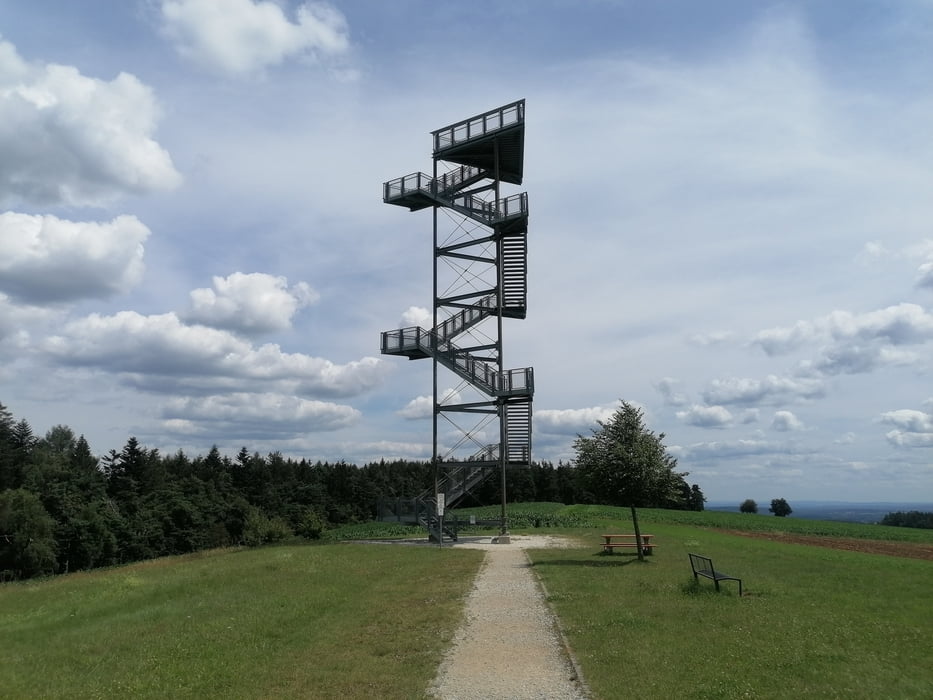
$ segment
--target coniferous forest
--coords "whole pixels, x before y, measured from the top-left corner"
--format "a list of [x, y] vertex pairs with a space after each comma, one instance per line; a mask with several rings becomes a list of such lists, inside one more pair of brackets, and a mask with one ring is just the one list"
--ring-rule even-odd
[[[96, 457], [87, 441], [63, 424], [53, 427], [42, 437], [35, 436], [27, 420], [15, 417], [0, 403], [0, 580], [12, 580], [112, 565], [210, 548], [238, 545], [253, 546], [295, 537], [318, 538], [325, 529], [374, 519], [379, 497], [415, 497], [434, 483], [429, 461], [380, 461], [359, 466], [341, 461], [334, 463], [286, 457], [277, 452], [262, 455], [243, 446], [235, 456], [222, 455], [215, 446], [206, 455], [166, 454], [143, 446], [132, 436], [122, 448]], [[600, 503], [600, 498], [588, 491], [571, 463], [533, 462], [529, 468], [510, 470], [507, 488], [510, 502], [552, 501], [566, 503]], [[683, 483], [680, 496], [657, 507], [703, 510], [703, 499], [698, 487]], [[500, 502], [499, 479], [488, 479], [464, 505], [488, 505]]]

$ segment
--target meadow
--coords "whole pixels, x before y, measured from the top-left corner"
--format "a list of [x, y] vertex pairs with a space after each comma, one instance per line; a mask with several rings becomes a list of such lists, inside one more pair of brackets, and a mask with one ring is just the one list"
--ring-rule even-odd
[[[736, 514], [639, 510], [639, 522], [660, 546], [644, 563], [631, 554], [601, 555], [599, 533], [632, 530], [627, 509], [523, 503], [510, 509], [513, 532], [563, 535], [577, 544], [569, 549], [532, 550], [528, 553], [594, 698], [933, 698], [933, 669], [929, 662], [929, 639], [933, 636], [932, 561], [784, 543], [782, 534], [894, 541], [917, 549], [933, 546], [933, 532]], [[0, 586], [0, 642], [4, 651], [0, 680], [3, 696], [32, 698], [195, 697], [421, 698], [460, 620], [461, 605], [484, 554], [476, 550], [338, 542], [347, 539], [412, 535], [405, 527], [368, 524], [329, 532], [325, 543], [210, 552]], [[711, 556], [718, 568], [743, 578], [746, 594], [740, 598], [732, 581], [717, 594], [710, 580], [693, 580], [686, 554], [690, 550]]]

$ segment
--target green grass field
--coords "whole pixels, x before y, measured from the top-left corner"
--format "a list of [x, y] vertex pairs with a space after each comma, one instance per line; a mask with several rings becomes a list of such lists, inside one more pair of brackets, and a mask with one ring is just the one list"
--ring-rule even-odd
[[416, 698], [427, 686], [460, 619], [462, 600], [482, 559], [482, 551], [357, 544], [352, 545], [286, 546], [255, 550], [223, 551], [157, 560], [124, 567], [0, 587], [0, 698]]
[[[14, 698], [219, 697], [421, 698], [460, 620], [461, 605], [484, 554], [477, 550], [336, 543], [343, 537], [399, 536], [399, 528], [371, 525], [329, 534], [330, 543], [213, 552], [0, 587], [0, 696]], [[525, 503], [510, 510], [514, 533], [564, 534], [579, 545], [570, 549], [530, 551], [530, 556], [595, 698], [933, 698], [933, 667], [928, 660], [933, 628], [933, 562], [822, 548], [729, 534], [742, 528], [770, 532], [903, 541], [919, 547], [933, 543], [933, 532], [736, 514], [639, 510], [643, 531], [654, 533], [659, 548], [643, 563], [631, 554], [600, 555], [600, 531], [632, 531], [627, 509]], [[718, 595], [709, 580], [693, 581], [686, 553], [690, 550], [711, 556], [720, 569], [743, 578], [747, 594], [739, 599], [735, 584], [727, 581]]]

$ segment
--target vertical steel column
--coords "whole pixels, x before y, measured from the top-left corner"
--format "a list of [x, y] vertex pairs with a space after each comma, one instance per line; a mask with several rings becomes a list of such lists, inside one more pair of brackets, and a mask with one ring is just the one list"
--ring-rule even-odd
[[[500, 535], [504, 536], [508, 534], [507, 508], [507, 480], [506, 476], [507, 454], [507, 427], [506, 400], [500, 396], [497, 400], [497, 412], [499, 420], [499, 459], [501, 502], [500, 519]], [[502, 237], [498, 236], [496, 243], [497, 307], [497, 366], [501, 382], [504, 377], [503, 328], [503, 310], [505, 303], [504, 287], [503, 246]], [[494, 155], [494, 211], [498, 211], [500, 192], [499, 138], [493, 141]]]
[[[440, 410], [438, 396], [438, 370], [437, 347], [437, 334], [434, 329], [438, 327], [438, 206], [436, 202], [432, 208], [433, 218], [433, 248], [432, 252], [433, 264], [433, 316], [431, 337], [432, 359], [433, 414], [432, 419], [432, 467], [434, 483], [434, 498], [436, 499], [440, 489], [440, 469], [438, 453], [438, 419]], [[433, 182], [436, 183], [438, 174], [437, 161], [436, 157], [433, 161]], [[443, 529], [439, 528], [438, 541], [443, 544]], [[435, 499], [435, 517], [437, 514], [437, 503]]]

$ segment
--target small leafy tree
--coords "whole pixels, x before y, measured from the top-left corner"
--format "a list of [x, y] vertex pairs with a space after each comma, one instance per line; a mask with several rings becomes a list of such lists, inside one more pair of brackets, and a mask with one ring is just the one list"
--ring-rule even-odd
[[[630, 506], [636, 539], [640, 542], [640, 532], [636, 511], [636, 507], [659, 508], [683, 508], [686, 504], [682, 487], [686, 485], [684, 478], [688, 474], [675, 472], [676, 459], [668, 454], [663, 444], [664, 433], [657, 435], [643, 423], [643, 410], [623, 401], [608, 422], [598, 421], [599, 429], [593, 429], [591, 437], [579, 436], [574, 443], [577, 470], [582, 483], [595, 502], [610, 505]], [[637, 547], [639, 560], [644, 560], [642, 547]]]
[[610, 505], [656, 508], [683, 504], [681, 488], [686, 472], [674, 472], [678, 461], [668, 454], [663, 442], [664, 434], [656, 434], [644, 425], [643, 410], [623, 401], [608, 422], [598, 421], [599, 429], [593, 429], [591, 437], [578, 436], [574, 443], [578, 475], [594, 502]]
[[777, 499], [773, 499], [769, 508], [769, 511], [778, 517], [786, 517], [792, 513], [792, 509], [786, 500], [782, 498]]
[[755, 500], [751, 499], [745, 499], [740, 505], [739, 509], [741, 513], [757, 514], [758, 510], [758, 506]]

